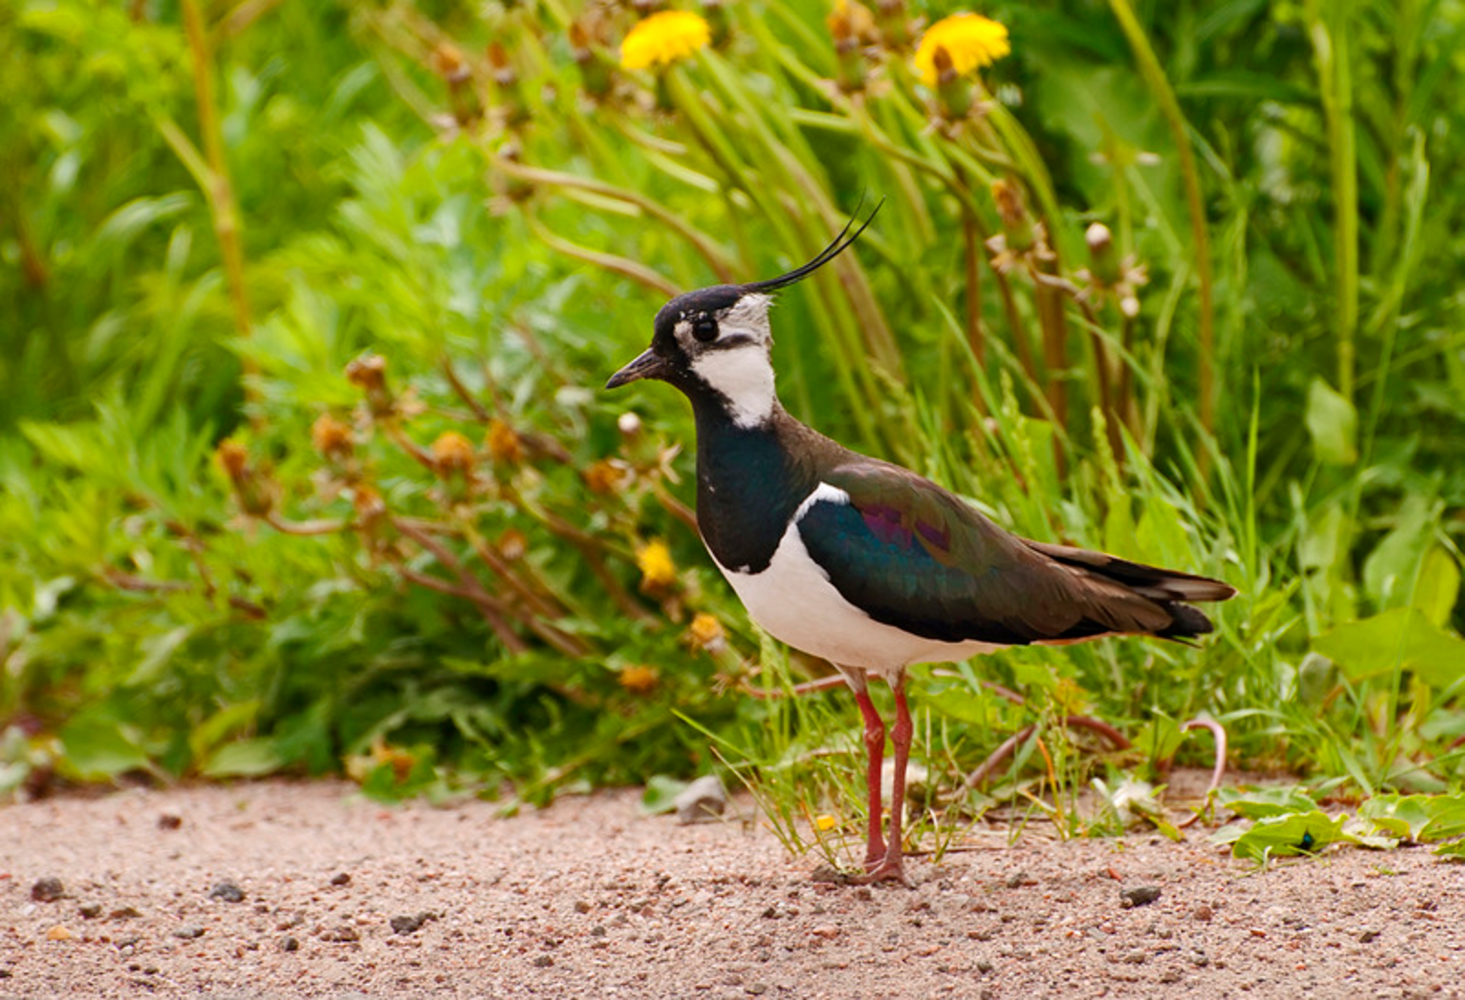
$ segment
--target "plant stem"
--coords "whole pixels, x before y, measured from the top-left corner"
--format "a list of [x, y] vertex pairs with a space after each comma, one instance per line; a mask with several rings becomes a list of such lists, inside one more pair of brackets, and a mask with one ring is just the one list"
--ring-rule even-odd
[[1307, 0], [1308, 28], [1313, 47], [1329, 144], [1329, 161], [1335, 223], [1334, 243], [1336, 299], [1333, 318], [1336, 347], [1338, 391], [1351, 402], [1355, 385], [1355, 340], [1359, 307], [1359, 225], [1356, 147], [1350, 60], [1349, 25], [1352, 0]]
[[[249, 337], [251, 329], [250, 309], [245, 287], [240, 218], [224, 153], [221, 126], [215, 99], [212, 77], [212, 52], [198, 0], [182, 0], [181, 6], [193, 67], [193, 78], [199, 125], [208, 169], [205, 189], [214, 228], [222, 253], [236, 330], [240, 337]], [[252, 371], [254, 363], [245, 360], [245, 371]]]
[[1157, 57], [1128, 0], [1109, 0], [1111, 8], [1134, 53], [1142, 75], [1157, 99], [1176, 145], [1191, 226], [1200, 301], [1198, 375], [1198, 413], [1201, 426], [1208, 433], [1213, 430], [1215, 392], [1213, 366], [1214, 333], [1213, 270], [1205, 208], [1197, 164], [1182, 111]]

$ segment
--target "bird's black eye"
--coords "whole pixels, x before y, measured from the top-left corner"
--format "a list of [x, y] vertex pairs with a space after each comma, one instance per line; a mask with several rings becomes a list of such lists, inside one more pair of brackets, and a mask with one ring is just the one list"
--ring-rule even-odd
[[706, 343], [716, 339], [719, 331], [717, 321], [710, 316], [702, 315], [695, 319], [692, 326], [692, 333], [696, 340]]

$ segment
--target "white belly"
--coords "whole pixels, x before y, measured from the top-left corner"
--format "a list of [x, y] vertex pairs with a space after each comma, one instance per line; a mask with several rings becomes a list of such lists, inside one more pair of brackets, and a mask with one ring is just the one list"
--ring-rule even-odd
[[867, 613], [846, 601], [810, 556], [798, 532], [797, 519], [786, 531], [767, 569], [756, 574], [735, 571], [717, 563], [754, 620], [762, 628], [786, 644], [839, 665], [862, 668], [887, 676], [914, 663], [958, 661], [1003, 647], [974, 641], [955, 643], [914, 636], [872, 619]]

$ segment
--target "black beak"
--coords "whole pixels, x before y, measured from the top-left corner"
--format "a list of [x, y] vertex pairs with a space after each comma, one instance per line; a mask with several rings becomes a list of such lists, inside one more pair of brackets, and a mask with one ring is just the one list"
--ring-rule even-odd
[[667, 369], [663, 359], [652, 350], [648, 349], [615, 373], [606, 384], [606, 389], [613, 389], [644, 378], [661, 378]]

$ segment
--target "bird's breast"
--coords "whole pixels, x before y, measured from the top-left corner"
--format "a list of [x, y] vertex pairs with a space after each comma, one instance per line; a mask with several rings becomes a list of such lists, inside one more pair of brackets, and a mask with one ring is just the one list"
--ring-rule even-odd
[[1000, 647], [976, 642], [951, 643], [920, 637], [875, 620], [840, 594], [826, 573], [809, 554], [795, 519], [785, 530], [765, 567], [755, 573], [726, 565], [709, 544], [712, 557], [757, 624], [780, 641], [805, 652], [843, 666], [857, 667], [888, 675], [914, 663], [955, 661]]

